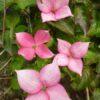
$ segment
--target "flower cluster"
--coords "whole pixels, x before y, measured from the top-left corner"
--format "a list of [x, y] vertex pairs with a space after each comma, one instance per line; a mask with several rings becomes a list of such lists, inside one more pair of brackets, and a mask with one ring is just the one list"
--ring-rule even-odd
[[54, 55], [45, 45], [44, 43], [49, 42], [51, 38], [49, 31], [45, 30], [41, 30], [37, 31], [34, 37], [34, 38], [28, 33], [24, 32], [16, 33], [16, 39], [20, 46], [18, 53], [18, 54], [23, 56], [26, 60], [32, 60], [35, 56], [36, 58], [36, 54], [42, 59], [54, 57], [53, 62], [50, 64], [49, 64], [42, 68], [42, 69], [40, 72], [40, 73], [34, 70], [22, 70], [16, 71], [18, 76], [18, 81], [20, 85], [21, 88], [29, 94], [29, 96], [25, 99], [28, 100], [56, 100], [56, 96], [58, 95], [59, 100], [70, 100], [69, 96], [68, 95], [65, 91], [65, 90], [59, 83], [61, 77], [60, 75], [60, 71], [58, 66], [68, 66], [68, 68], [72, 71], [77, 73], [81, 76], [82, 75], [83, 63], [81, 58], [87, 53], [89, 44], [88, 42], [77, 42], [71, 45], [70, 43], [64, 40], [58, 39], [58, 51], [59, 53]]
[[[28, 97], [27, 95], [26, 100], [71, 100], [63, 86], [60, 84], [61, 74], [59, 67], [60, 66], [66, 66], [72, 71], [82, 76], [82, 74], [83, 64], [82, 59], [87, 52], [88, 50], [89, 42], [76, 42], [72, 44], [66, 41], [61, 39], [57, 39], [58, 41], [58, 54], [54, 54], [47, 46], [46, 43], [50, 41], [52, 37], [51, 38], [50, 34], [48, 30], [38, 30], [34, 36], [34, 37], [30, 34], [26, 32], [22, 32], [16, 33], [16, 39], [19, 46], [18, 54], [22, 56], [27, 60], [29, 61], [36, 57], [36, 55], [43, 59], [52, 58], [54, 58], [53, 59], [52, 63], [45, 66], [38, 72], [34, 70], [16, 70], [17, 75], [19, 84], [22, 90], [23, 90], [28, 93]], [[41, 12], [41, 14], [43, 22], [50, 21], [56, 21], [63, 18], [70, 16], [72, 16], [72, 14], [68, 5], [69, 0], [37, 0], [37, 4]]]

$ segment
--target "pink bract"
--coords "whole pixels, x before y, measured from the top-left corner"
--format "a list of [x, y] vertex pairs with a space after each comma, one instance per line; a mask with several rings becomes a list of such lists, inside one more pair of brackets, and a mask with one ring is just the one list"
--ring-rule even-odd
[[66, 91], [63, 86], [59, 84], [59, 82], [61, 78], [61, 74], [58, 66], [54, 63], [50, 64], [49, 64], [42, 68], [42, 71], [41, 69], [40, 73], [34, 70], [18, 70], [16, 71], [18, 79], [19, 84], [21, 88], [21, 89], [28, 93], [28, 95], [26, 99], [27, 100], [71, 100], [68, 95]]
[[49, 58], [53, 57], [54, 54], [46, 47], [45, 43], [49, 42], [51, 38], [50, 33], [49, 35], [49, 31], [45, 30], [38, 30], [35, 35], [34, 38], [31, 34], [24, 32], [22, 32], [16, 33], [16, 39], [19, 45], [20, 45], [20, 50], [19, 48], [18, 54], [23, 56], [25, 59], [30, 61], [31, 60], [35, 57], [36, 57], [36, 53], [40, 58], [46, 59], [44, 58]]
[[75, 72], [81, 76], [82, 76], [83, 63], [81, 58], [83, 58], [86, 54], [88, 50], [89, 44], [89, 42], [76, 42], [73, 44], [72, 45], [68, 42], [64, 40], [58, 39], [58, 52], [59, 52], [54, 58], [53, 62], [57, 64], [59, 65], [57, 66], [68, 66], [68, 67], [71, 71]]
[[52, 21], [56, 21], [61, 19], [64, 18], [71, 16], [72, 16], [71, 10], [70, 9], [68, 5], [69, 1], [70, 0], [37, 0], [37, 3], [39, 10], [40, 8], [42, 20], [43, 22]]

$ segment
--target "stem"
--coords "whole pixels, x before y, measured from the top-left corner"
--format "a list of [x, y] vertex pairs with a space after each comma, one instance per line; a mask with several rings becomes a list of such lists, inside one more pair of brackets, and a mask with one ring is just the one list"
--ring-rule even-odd
[[5, 31], [5, 27], [6, 19], [6, 0], [4, 0], [4, 9], [3, 13], [4, 11], [3, 18], [3, 26], [2, 33], [6, 32]]
[[90, 100], [89, 91], [89, 89], [87, 87], [86, 90], [87, 100]]
[[32, 31], [32, 26], [30, 16], [29, 17], [29, 25], [30, 31], [32, 34], [33, 29]]
[[26, 20], [27, 23], [29, 28], [29, 32], [32, 33], [33, 32], [32, 28], [31, 19], [27, 11], [24, 10], [24, 13], [26, 16], [27, 17]]

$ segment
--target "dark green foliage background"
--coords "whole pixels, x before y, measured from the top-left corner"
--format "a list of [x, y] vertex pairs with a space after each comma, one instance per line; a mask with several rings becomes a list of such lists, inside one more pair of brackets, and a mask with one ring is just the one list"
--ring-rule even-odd
[[84, 63], [83, 76], [81, 77], [70, 71], [66, 68], [62, 68], [61, 70], [62, 74], [62, 78], [61, 82], [68, 92], [72, 99], [73, 100], [100, 100], [100, 0], [70, 0], [70, 4], [69, 4], [73, 14], [73, 17], [63, 19], [57, 22], [54, 22], [42, 23], [40, 15], [40, 11], [38, 9], [36, 5], [36, 1], [34, 0], [0, 0], [0, 100], [23, 100], [26, 95], [27, 94], [21, 91], [18, 85], [18, 84], [15, 71], [17, 69], [34, 69], [39, 71], [43, 66], [49, 63], [51, 63], [52, 59], [50, 59], [44, 60], [37, 57], [30, 62], [25, 61], [22, 57], [17, 55], [18, 46], [16, 45], [15, 34], [16, 32], [20, 32], [24, 31], [28, 32], [33, 35], [39, 29], [46, 29], [50, 30], [51, 35], [53, 38], [51, 42], [47, 44], [51, 50], [55, 53], [57, 53], [57, 40], [55, 39], [60, 38], [66, 40], [72, 43], [76, 42], [77, 41], [86, 41], [90, 42], [89, 50], [87, 54], [83, 59]]

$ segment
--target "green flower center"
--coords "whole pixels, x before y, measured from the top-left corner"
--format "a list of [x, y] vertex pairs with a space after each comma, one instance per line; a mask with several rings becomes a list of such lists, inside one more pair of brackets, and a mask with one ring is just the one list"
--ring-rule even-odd
[[43, 86], [42, 89], [44, 91], [46, 91], [46, 86]]
[[33, 49], [34, 47], [34, 49], [38, 46], [32, 46]]

